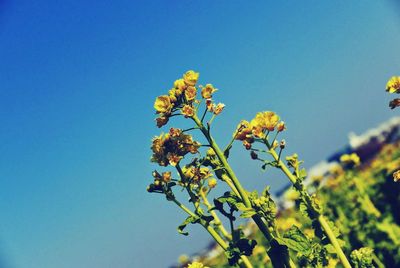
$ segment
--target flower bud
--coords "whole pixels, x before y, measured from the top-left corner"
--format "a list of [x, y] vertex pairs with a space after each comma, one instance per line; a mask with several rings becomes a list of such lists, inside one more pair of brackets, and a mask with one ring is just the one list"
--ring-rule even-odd
[[284, 122], [285, 121], [282, 121], [278, 123], [277, 126], [277, 130], [278, 132], [282, 132], [282, 131], [286, 130], [286, 126]]
[[275, 139], [272, 145], [272, 149], [276, 149], [279, 145], [278, 141], [276, 140]]
[[258, 159], [258, 157], [257, 153], [256, 153], [253, 151], [251, 151], [250, 154], [251, 158], [254, 160]]
[[284, 139], [282, 141], [281, 139], [280, 145], [279, 143], [280, 149], [284, 149], [286, 145], [286, 143]]
[[210, 178], [208, 181], [208, 187], [211, 189], [215, 188], [217, 184], [217, 180], [214, 178]]

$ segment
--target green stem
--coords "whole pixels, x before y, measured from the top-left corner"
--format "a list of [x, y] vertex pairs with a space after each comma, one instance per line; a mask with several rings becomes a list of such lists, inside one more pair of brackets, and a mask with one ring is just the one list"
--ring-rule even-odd
[[373, 260], [376, 264], [378, 267], [379, 268], [385, 268], [385, 266], [379, 259], [375, 253], [372, 253]]
[[[192, 118], [206, 138], [210, 145], [213, 149], [223, 167], [224, 167], [227, 174], [232, 181], [234, 188], [239, 192], [239, 196], [246, 207], [252, 208], [251, 202], [246, 192], [240, 183], [238, 179], [229, 164], [224, 154], [210, 134], [208, 130], [204, 126], [197, 116], [196, 113]], [[274, 239], [268, 228], [262, 219], [257, 213], [252, 218], [269, 243]], [[289, 267], [295, 267], [289, 257], [289, 260], [287, 260], [285, 265]], [[272, 262], [274, 257], [275, 256], [270, 256]], [[277, 262], [281, 262], [283, 260], [277, 260]], [[289, 255], [288, 251], [286, 255]]]
[[213, 216], [215, 224], [219, 230], [227, 240], [231, 240], [232, 238], [231, 236], [225, 228], [222, 222], [214, 210], [210, 210], [213, 208], [211, 204], [210, 204], [206, 195], [202, 189], [200, 191], [200, 195], [205, 205], [210, 212], [211, 215]]
[[269, 143], [266, 143], [270, 153], [277, 162], [279, 167], [282, 171], [288, 178], [296, 189], [300, 192], [305, 194], [305, 202], [308, 208], [312, 211], [311, 216], [319, 221], [325, 233], [329, 239], [334, 248], [342, 263], [345, 268], [352, 268], [340, 245], [338, 241], [323, 215], [319, 213], [313, 208], [310, 195], [306, 192], [302, 183], [297, 182], [297, 178], [292, 174], [287, 166], [280, 160], [278, 155], [274, 149], [272, 149]]
[[345, 268], [351, 268], [351, 266], [340, 245], [333, 232], [323, 215], [318, 216], [318, 220], [332, 244], [335, 249], [338, 256], [342, 263]]
[[[228, 247], [227, 243], [226, 243], [220, 235], [209, 225], [205, 223], [203, 222], [205, 221], [200, 221], [200, 223], [207, 231], [224, 251], [227, 251]], [[191, 216], [194, 217], [199, 217], [194, 213], [188, 208], [174, 198], [173, 197], [172, 201], [185, 212]], [[243, 263], [245, 267], [249, 268], [253, 268], [252, 264], [250, 262], [246, 256], [241, 256], [242, 263]]]

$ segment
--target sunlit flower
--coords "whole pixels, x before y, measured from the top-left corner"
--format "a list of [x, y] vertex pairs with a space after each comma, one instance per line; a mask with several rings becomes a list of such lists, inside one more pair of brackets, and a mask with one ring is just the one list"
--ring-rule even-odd
[[386, 87], [386, 91], [388, 91], [390, 93], [400, 93], [400, 76], [393, 76], [387, 83]]
[[186, 85], [184, 81], [184, 79], [179, 79], [174, 82], [174, 87], [176, 90], [177, 97], [178, 95], [179, 97], [186, 88]]
[[261, 112], [257, 113], [256, 117], [250, 122], [250, 124], [253, 129], [259, 136], [260, 129], [265, 130], [273, 131], [278, 123], [279, 119], [278, 115], [271, 111], [264, 111], [266, 112]]
[[214, 114], [217, 115], [221, 113], [225, 106], [226, 105], [222, 103], [218, 103], [213, 109]]
[[162, 95], [162, 96], [157, 97], [154, 104], [154, 107], [157, 113], [161, 113], [168, 114], [170, 113], [173, 106], [171, 102], [170, 97], [166, 95]]
[[186, 85], [193, 86], [196, 84], [199, 77], [199, 73], [192, 71], [194, 70], [188, 70], [183, 76], [184, 82]]
[[190, 117], [194, 116], [194, 108], [192, 106], [185, 104], [187, 105], [184, 105], [181, 111], [184, 116], [186, 117]]
[[194, 100], [196, 96], [197, 90], [194, 86], [188, 86], [185, 91], [185, 96], [187, 101], [192, 101]]
[[397, 171], [393, 173], [393, 178], [395, 182], [396, 182], [400, 181], [400, 170], [397, 170]]
[[217, 184], [217, 180], [214, 178], [210, 178], [208, 181], [208, 186], [210, 189], [215, 188]]
[[204, 99], [208, 99], [212, 98], [212, 94], [218, 90], [214, 88], [212, 84], [206, 84], [206, 86], [202, 88], [201, 93], [201, 94]]
[[244, 120], [242, 120], [238, 125], [234, 135], [236, 140], [240, 140], [242, 141], [246, 139], [250, 136], [252, 132], [250, 127], [250, 123], [248, 121]]

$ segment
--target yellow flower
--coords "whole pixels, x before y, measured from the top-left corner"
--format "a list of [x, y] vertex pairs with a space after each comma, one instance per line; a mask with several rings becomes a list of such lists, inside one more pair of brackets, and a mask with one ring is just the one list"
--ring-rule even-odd
[[249, 121], [243, 120], [238, 124], [235, 134], [235, 138], [236, 140], [240, 140], [242, 141], [246, 139], [250, 136], [251, 136], [251, 130]]
[[259, 136], [260, 132], [260, 129], [265, 130], [274, 131], [274, 130], [277, 125], [279, 120], [279, 116], [275, 113], [271, 111], [267, 111], [263, 112], [259, 112], [256, 116], [250, 123], [252, 127]]
[[386, 87], [386, 91], [388, 91], [390, 93], [400, 93], [400, 76], [393, 76], [387, 83]]
[[190, 117], [194, 116], [194, 108], [192, 106], [185, 104], [187, 105], [184, 105], [181, 111], [183, 115], [187, 118], [188, 117]]
[[206, 84], [206, 86], [202, 88], [201, 94], [204, 99], [208, 99], [212, 98], [212, 94], [218, 90], [214, 88], [212, 84]]
[[217, 184], [217, 180], [214, 178], [210, 178], [208, 181], [208, 186], [210, 189], [215, 188]]
[[345, 164], [351, 164], [355, 166], [358, 166], [360, 163], [360, 159], [358, 155], [354, 153], [350, 154], [345, 154], [340, 157], [340, 161]]
[[393, 177], [395, 182], [400, 181], [400, 170], [397, 170], [397, 171], [393, 173]]
[[178, 95], [176, 96], [178, 96], [185, 90], [186, 86], [185, 81], [184, 83], [184, 79], [179, 79], [174, 82], [174, 87]]
[[167, 155], [167, 159], [168, 159], [170, 165], [172, 166], [176, 166], [183, 157], [173, 153], [171, 153]]
[[194, 86], [188, 86], [185, 91], [185, 96], [187, 101], [192, 101], [194, 100], [196, 96], [197, 90]]
[[162, 96], [157, 97], [154, 104], [154, 107], [157, 113], [161, 113], [168, 114], [170, 113], [173, 106], [171, 102], [170, 97], [166, 95], [162, 95]]
[[217, 115], [221, 113], [225, 106], [226, 105], [222, 103], [218, 103], [213, 109], [214, 114]]
[[185, 84], [190, 86], [194, 86], [196, 84], [199, 77], [199, 73], [194, 72], [193, 70], [189, 70], [183, 75], [183, 79]]

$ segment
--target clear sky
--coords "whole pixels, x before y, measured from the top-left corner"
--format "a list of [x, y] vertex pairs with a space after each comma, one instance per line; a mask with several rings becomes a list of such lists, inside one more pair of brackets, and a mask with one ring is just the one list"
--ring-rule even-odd
[[[400, 10], [394, 1], [285, 1], [281, 3], [270, 1], [56, 1], [0, 0], [0, 267], [12, 268], [117, 267], [165, 267], [174, 262], [181, 252], [192, 253], [204, 247], [209, 238], [198, 226], [190, 226], [190, 237], [178, 236], [176, 228], [186, 216], [159, 196], [146, 193], [145, 188], [151, 180], [151, 171], [157, 167], [149, 162], [151, 138], [161, 131], [154, 126], [153, 102], [156, 96], [165, 93], [186, 70], [193, 69], [200, 72], [200, 83], [213, 83], [219, 90], [216, 99], [227, 104], [222, 116], [215, 121], [216, 138], [224, 145], [241, 118], [251, 119], [258, 110], [274, 110], [289, 124], [286, 136], [289, 152], [297, 151], [309, 167], [345, 145], [349, 131], [360, 133], [399, 113], [388, 109], [389, 96], [384, 92], [386, 81], [393, 75], [400, 75]], [[284, 182], [284, 177], [263, 175], [237, 143], [232, 155], [232, 164], [247, 189], [260, 188], [268, 182], [276, 191]]]

